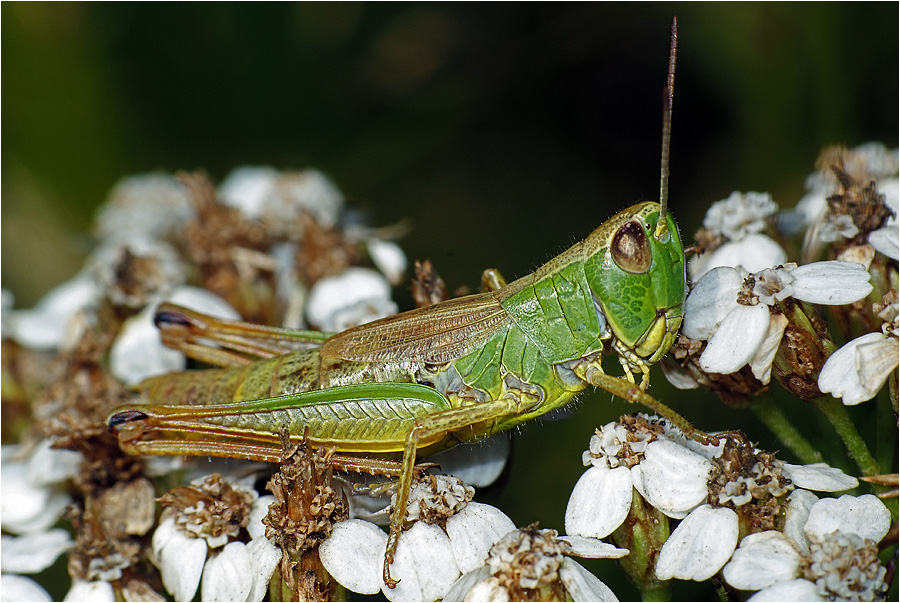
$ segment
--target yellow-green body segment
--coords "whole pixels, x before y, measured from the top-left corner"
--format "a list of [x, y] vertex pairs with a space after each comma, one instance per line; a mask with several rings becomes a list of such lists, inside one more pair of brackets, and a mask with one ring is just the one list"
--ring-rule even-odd
[[[601, 353], [632, 351], [624, 361], [627, 376], [660, 358], [670, 346], [681, 323], [685, 287], [683, 250], [674, 221], [668, 215], [670, 239], [662, 244], [650, 236], [657, 223], [658, 204], [649, 201], [618, 213], [593, 233], [532, 273], [497, 290], [455, 299], [370, 323], [329, 337], [319, 348], [297, 351], [237, 368], [182, 372], [148, 379], [140, 386], [150, 404], [130, 407], [147, 415], [138, 432], [126, 437], [126, 428], [136, 431], [140, 425], [120, 424], [124, 444], [152, 443], [133, 450], [152, 453], [153, 432], [158, 428], [189, 440], [208, 436], [277, 445], [277, 431], [283, 427], [298, 438], [306, 432], [311, 442], [344, 452], [379, 456], [402, 452], [413, 422], [454, 409], [474, 409], [488, 401], [506, 401], [502, 414], [483, 419], [471, 411], [472, 419], [418, 443], [418, 450], [431, 453], [461, 442], [486, 437], [565, 405], [588, 384], [575, 369], [590, 362], [598, 364]], [[646, 270], [637, 274], [623, 269], [614, 254], [616, 234], [624, 227], [639, 227], [650, 259]]]
[[[257, 361], [239, 368], [183, 372], [148, 379], [139, 386], [148, 402], [119, 408], [107, 419], [125, 451], [136, 454], [196, 454], [278, 461], [281, 449], [279, 433], [353, 457], [355, 470], [376, 470], [376, 463], [401, 458], [393, 471], [400, 476], [385, 559], [384, 583], [394, 586], [389, 570], [402, 525], [417, 456], [490, 436], [565, 405], [590, 382], [630, 401], [644, 404], [688, 431], [689, 423], [642, 391], [648, 384], [649, 366], [667, 352], [680, 326], [685, 292], [684, 254], [676, 226], [669, 215], [659, 227], [660, 204], [648, 201], [619, 212], [590, 235], [532, 273], [496, 290], [454, 299], [366, 324], [325, 338], [308, 332], [296, 332], [299, 339], [322, 341], [317, 347]], [[625, 377], [607, 375], [601, 364], [603, 355], [617, 355]], [[264, 329], [243, 325], [249, 331]]]

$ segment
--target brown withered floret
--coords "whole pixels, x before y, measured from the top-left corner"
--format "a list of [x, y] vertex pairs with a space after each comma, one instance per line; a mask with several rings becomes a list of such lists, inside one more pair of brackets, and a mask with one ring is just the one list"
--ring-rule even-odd
[[[325, 571], [319, 558], [318, 547], [330, 534], [334, 523], [347, 519], [349, 515], [347, 502], [342, 492], [332, 486], [333, 470], [331, 460], [334, 450], [323, 451], [312, 448], [305, 441], [295, 445], [291, 444], [287, 434], [281, 434], [284, 453], [280, 471], [273, 475], [267, 486], [276, 498], [263, 522], [266, 527], [266, 536], [283, 551], [281, 563], [272, 579], [272, 600], [297, 600], [320, 601], [332, 600], [337, 584]], [[277, 584], [281, 585], [282, 591], [278, 593]]]
[[835, 194], [827, 198], [830, 211], [836, 215], [849, 215], [860, 232], [856, 238], [858, 243], [864, 242], [867, 234], [883, 226], [892, 213], [884, 203], [884, 195], [877, 192], [875, 180], [857, 181], [839, 165], [832, 165], [831, 168], [839, 183]]
[[780, 463], [773, 453], [755, 450], [752, 444], [740, 432], [734, 432], [723, 438], [724, 442], [722, 454], [711, 459], [712, 466], [707, 484], [708, 492], [707, 502], [713, 506], [730, 508], [740, 515], [742, 527], [749, 533], [753, 533], [778, 528], [783, 520], [782, 514], [782, 500], [792, 487], [792, 482], [782, 471]]
[[829, 355], [834, 349], [834, 345], [828, 333], [826, 324], [810, 304], [787, 298], [780, 303], [781, 308], [790, 319], [773, 362], [773, 374], [783, 387], [801, 399], [812, 400], [823, 395], [818, 386], [818, 375]]
[[190, 190], [196, 211], [195, 217], [185, 226], [182, 235], [187, 256], [197, 268], [200, 285], [224, 298], [248, 321], [274, 325], [277, 317], [275, 298], [275, 262], [268, 254], [273, 240], [261, 224], [243, 216], [239, 210], [227, 206], [220, 202], [214, 187], [204, 173], [184, 174], [178, 176]]
[[213, 473], [200, 484], [176, 487], [160, 497], [159, 502], [174, 512], [176, 523], [184, 532], [198, 536], [217, 538], [222, 537], [237, 537], [242, 529], [248, 525], [253, 498], [247, 493], [233, 487], [219, 473]]
[[308, 288], [322, 278], [343, 272], [346, 267], [359, 263], [359, 253], [357, 245], [349, 241], [339, 228], [322, 226], [310, 213], [303, 211], [299, 217], [298, 231], [304, 233], [297, 250], [296, 263], [299, 277]]
[[76, 348], [61, 355], [59, 361], [64, 368], [60, 377], [48, 386], [38, 399], [34, 409], [35, 428], [39, 433], [52, 437], [55, 447], [79, 451], [84, 457], [76, 482], [87, 494], [97, 488], [104, 488], [119, 481], [128, 481], [142, 473], [140, 461], [121, 452], [116, 439], [106, 428], [105, 419], [111, 410], [132, 400], [135, 394], [127, 389], [111, 375], [104, 361], [114, 337], [110, 334], [87, 328]]
[[411, 282], [411, 286], [413, 298], [417, 307], [427, 307], [444, 301], [450, 297], [446, 284], [437, 272], [430, 260], [426, 260], [422, 263], [417, 260], [414, 264], [414, 270], [415, 276]]
[[[691, 246], [700, 250], [696, 253], [705, 253], [714, 251], [722, 245], [726, 240], [724, 236], [716, 234], [704, 227], [702, 227], [694, 234], [695, 245]], [[686, 248], [685, 253], [687, 254], [688, 250]]]
[[30, 431], [33, 409], [33, 405], [47, 387], [61, 376], [65, 366], [49, 353], [31, 350], [8, 338], [2, 338], [2, 362], [2, 398], [0, 398], [0, 426], [3, 444], [23, 441], [34, 435]]
[[109, 522], [103, 519], [104, 510], [99, 500], [88, 497], [82, 506], [73, 506], [68, 509], [67, 516], [75, 530], [75, 543], [69, 552], [68, 569], [70, 576], [87, 581], [104, 581], [116, 583], [124, 579], [134, 579], [137, 575], [136, 568], [140, 561], [142, 545], [139, 539], [109, 530]]
[[152, 257], [144, 257], [133, 253], [130, 248], [126, 247], [122, 250], [121, 258], [114, 267], [113, 276], [114, 281], [108, 284], [108, 290], [107, 294], [116, 305], [124, 305], [138, 310], [145, 305], [153, 294], [157, 292], [165, 280], [161, 271], [158, 258]]

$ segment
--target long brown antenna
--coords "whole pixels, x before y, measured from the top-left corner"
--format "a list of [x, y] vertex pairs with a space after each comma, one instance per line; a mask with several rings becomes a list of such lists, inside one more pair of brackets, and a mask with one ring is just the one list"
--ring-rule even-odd
[[666, 215], [668, 196], [669, 162], [672, 114], [674, 91], [674, 81], [677, 50], [677, 15], [672, 19], [670, 51], [666, 94], [664, 104], [661, 164], [660, 195], [660, 210], [654, 237], [659, 240], [667, 239], [668, 231]]

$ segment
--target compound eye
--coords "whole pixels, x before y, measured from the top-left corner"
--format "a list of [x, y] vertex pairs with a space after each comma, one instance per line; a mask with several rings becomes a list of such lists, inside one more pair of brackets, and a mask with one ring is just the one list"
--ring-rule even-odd
[[626, 223], [618, 229], [612, 239], [611, 246], [611, 252], [613, 260], [623, 270], [630, 273], [639, 274], [646, 273], [650, 268], [652, 258], [649, 242], [640, 222], [633, 220]]

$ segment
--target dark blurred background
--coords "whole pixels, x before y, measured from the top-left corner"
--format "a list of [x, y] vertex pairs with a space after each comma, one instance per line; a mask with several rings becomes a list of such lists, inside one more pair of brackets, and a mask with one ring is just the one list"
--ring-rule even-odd
[[823, 144], [875, 141], [898, 144], [898, 7], [896, 3], [760, 4], [343, 4], [94, 4], [3, 3], [2, 10], [2, 284], [16, 293], [17, 307], [26, 307], [81, 266], [93, 212], [120, 176], [147, 171], [204, 168], [218, 181], [239, 164], [321, 168], [377, 225], [413, 217], [416, 228], [402, 244], [412, 259], [431, 257], [450, 285], [476, 284], [481, 269], [493, 265], [510, 277], [523, 275], [633, 201], [657, 198], [661, 109], [672, 14], [681, 18], [672, 155], [672, 205], [687, 235], [697, 228], [705, 206], [737, 189], [770, 191], [782, 206], [791, 207], [801, 195], [803, 182]]
[[[327, 173], [375, 226], [413, 218], [413, 230], [401, 244], [411, 259], [431, 258], [449, 286], [476, 285], [482, 268], [497, 267], [510, 279], [528, 272], [634, 201], [657, 198], [662, 104], [672, 15], [679, 15], [680, 35], [672, 147], [671, 206], [689, 239], [710, 203], [737, 189], [769, 191], [783, 208], [795, 205], [822, 146], [837, 143], [853, 146], [872, 140], [898, 145], [898, 3], [889, 3], [557, 4], [344, 4], [106, 4], [2, 3], [2, 285], [15, 293], [17, 307], [27, 307], [78, 270], [89, 247], [92, 215], [119, 177], [147, 171], [204, 168], [218, 181], [239, 164], [268, 164], [280, 168], [315, 167]], [[579, 459], [592, 429], [628, 409], [599, 392], [584, 399], [578, 420], [526, 426], [506, 489], [494, 495], [520, 526], [535, 520], [561, 530], [566, 495], [582, 470]], [[763, 447], [778, 448], [749, 414], [722, 409], [713, 398], [698, 393], [680, 397], [677, 406], [690, 417], [704, 417], [703, 427], [746, 427]], [[661, 375], [654, 371], [654, 394], [672, 400]], [[400, 307], [412, 306], [408, 291], [398, 291]], [[607, 580], [612, 574], [600, 564], [589, 566]], [[834, 433], [814, 420], [809, 432]], [[637, 595], [613, 581], [621, 598]]]

